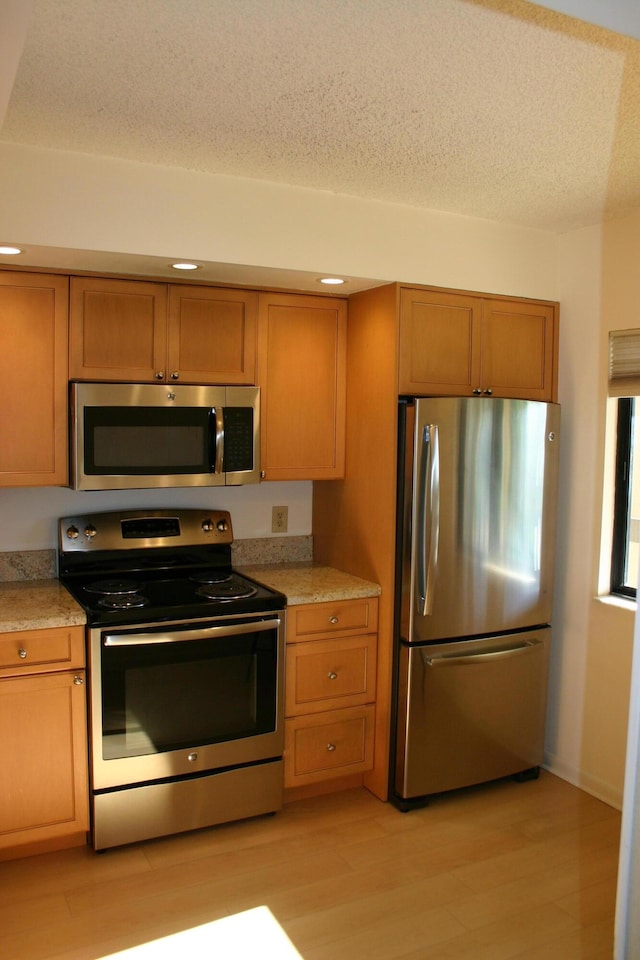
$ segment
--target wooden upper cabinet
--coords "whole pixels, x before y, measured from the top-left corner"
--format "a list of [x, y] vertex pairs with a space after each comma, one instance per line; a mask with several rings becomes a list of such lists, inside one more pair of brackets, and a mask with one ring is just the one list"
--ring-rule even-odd
[[62, 276], [0, 271], [0, 367], [4, 396], [0, 435], [0, 486], [31, 486], [64, 485], [68, 483], [67, 430], [67, 342], [68, 279]]
[[258, 383], [261, 388], [261, 465], [264, 480], [330, 479], [344, 476], [345, 450], [346, 352], [347, 309], [345, 300], [312, 296], [264, 293], [259, 296], [258, 357]]
[[199, 286], [171, 286], [169, 290], [168, 378], [193, 383], [215, 383], [239, 385], [248, 385], [256, 383], [257, 292]]
[[409, 395], [433, 394], [440, 395], [468, 395], [479, 382], [480, 374], [479, 354], [472, 347], [479, 340], [482, 304], [470, 296], [435, 291], [408, 289], [401, 290], [399, 357], [399, 393]]
[[557, 359], [558, 337], [557, 306], [551, 303], [486, 297], [452, 292], [404, 288], [401, 292], [399, 363], [399, 393], [410, 395], [492, 395], [498, 397], [555, 401], [557, 397]]
[[165, 382], [247, 384], [255, 383], [257, 308], [257, 294], [251, 291], [127, 280], [91, 278], [72, 278], [70, 318], [70, 379], [142, 382]]
[[167, 285], [150, 282], [88, 278], [71, 278], [70, 321], [69, 325], [70, 347], [70, 379], [145, 382], [165, 379], [167, 354]]
[[480, 384], [483, 390], [491, 389], [494, 396], [549, 401], [557, 401], [557, 375], [558, 325], [556, 321], [556, 309], [553, 304], [495, 299], [484, 301], [480, 347]]

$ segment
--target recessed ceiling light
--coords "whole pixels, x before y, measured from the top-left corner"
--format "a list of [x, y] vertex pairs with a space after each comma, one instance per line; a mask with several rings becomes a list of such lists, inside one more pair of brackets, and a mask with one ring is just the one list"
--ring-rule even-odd
[[346, 282], [343, 278], [329, 277], [324, 277], [319, 279], [319, 282], [328, 285], [340, 285]]
[[194, 270], [199, 269], [199, 265], [194, 263], [188, 262], [177, 262], [171, 264], [171, 267], [178, 270]]
[[23, 253], [22, 249], [15, 246], [5, 245], [0, 245], [0, 255], [17, 255]]

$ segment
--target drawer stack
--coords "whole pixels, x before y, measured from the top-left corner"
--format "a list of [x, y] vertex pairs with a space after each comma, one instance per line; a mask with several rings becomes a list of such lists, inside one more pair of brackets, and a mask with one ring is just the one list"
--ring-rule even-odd
[[286, 677], [285, 702], [285, 787], [289, 788], [317, 783], [332, 778], [361, 773], [372, 768], [373, 762], [378, 606], [377, 598], [360, 599], [290, 606], [287, 613]]

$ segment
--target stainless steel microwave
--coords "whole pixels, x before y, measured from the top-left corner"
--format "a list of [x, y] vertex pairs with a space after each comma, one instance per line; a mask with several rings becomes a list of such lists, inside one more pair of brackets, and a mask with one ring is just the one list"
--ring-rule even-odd
[[233, 485], [259, 482], [260, 419], [259, 388], [242, 386], [214, 386], [71, 382], [71, 475], [73, 489], [92, 490]]

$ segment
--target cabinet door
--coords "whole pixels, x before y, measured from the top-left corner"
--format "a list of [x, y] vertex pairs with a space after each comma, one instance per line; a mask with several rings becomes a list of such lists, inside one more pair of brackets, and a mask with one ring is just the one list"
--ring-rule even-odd
[[468, 295], [404, 288], [401, 292], [399, 352], [399, 393], [407, 395], [469, 395], [480, 382], [479, 357], [473, 347], [480, 333], [482, 301]]
[[128, 280], [118, 280], [95, 278], [72, 278], [70, 310], [70, 379], [145, 382], [165, 379], [166, 373], [167, 288], [165, 284]]
[[88, 788], [84, 670], [16, 679], [0, 679], [0, 764], [4, 789], [0, 790], [0, 850], [81, 833], [88, 829]]
[[254, 384], [256, 372], [257, 293], [250, 291], [194, 286], [171, 286], [169, 290], [168, 379], [185, 382], [215, 384]]
[[554, 305], [526, 301], [492, 300], [485, 300], [480, 340], [480, 381], [483, 391], [490, 390], [494, 396], [548, 401], [557, 400], [557, 380], [555, 359], [557, 355], [557, 332], [556, 311]]
[[347, 308], [345, 300], [299, 295], [261, 294], [259, 303], [258, 380], [261, 390], [261, 463], [264, 479], [271, 480], [329, 479], [344, 476], [345, 441], [346, 347]]
[[2, 425], [0, 429], [0, 486], [31, 486], [64, 485], [68, 483], [67, 432], [67, 341], [68, 279], [60, 276], [0, 271], [0, 370], [3, 393]]

